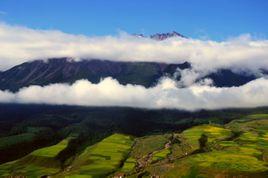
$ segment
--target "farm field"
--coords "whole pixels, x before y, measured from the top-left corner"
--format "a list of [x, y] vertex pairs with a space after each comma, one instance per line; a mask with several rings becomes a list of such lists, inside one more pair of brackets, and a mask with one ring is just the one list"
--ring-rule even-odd
[[[203, 177], [228, 176], [255, 177], [268, 177], [267, 146], [268, 142], [267, 138], [268, 126], [268, 119], [258, 118], [257, 116], [242, 122], [238, 120], [227, 124], [224, 128], [220, 127], [206, 125], [194, 127], [185, 131], [181, 134], [191, 146], [189, 150], [193, 151], [193, 147], [195, 151], [179, 159], [175, 159], [175, 161], [171, 163], [161, 163], [149, 166], [146, 171], [150, 174], [163, 176], [164, 177], [194, 177], [198, 176]], [[200, 150], [200, 143], [198, 143], [202, 134], [207, 135], [207, 141], [202, 150]]]

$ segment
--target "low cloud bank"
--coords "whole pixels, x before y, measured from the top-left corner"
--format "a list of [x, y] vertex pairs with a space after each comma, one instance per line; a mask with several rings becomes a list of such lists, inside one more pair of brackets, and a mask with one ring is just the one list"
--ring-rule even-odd
[[118, 36], [88, 37], [89, 36], [67, 34], [60, 31], [46, 30], [38, 30], [17, 26], [11, 26], [0, 22], [0, 70], [5, 70], [20, 63], [35, 59], [43, 59], [51, 57], [72, 57], [76, 60], [83, 58], [92, 58], [105, 59], [119, 61], [148, 61], [172, 63], [181, 63], [187, 60], [192, 64], [197, 71], [203, 71], [214, 70], [218, 68], [233, 68], [242, 69], [247, 68], [251, 70], [256, 70], [260, 68], [268, 68], [268, 40], [253, 40], [250, 35], [246, 35], [220, 42], [209, 40], [188, 39], [177, 37], [161, 41], [145, 38], [141, 38], [126, 34], [121, 34]]
[[164, 78], [154, 87], [145, 89], [145, 87], [136, 85], [122, 85], [116, 80], [109, 77], [104, 79], [99, 84], [94, 84], [86, 80], [80, 80], [71, 85], [65, 84], [52, 84], [44, 87], [38, 86], [32, 86], [23, 88], [15, 94], [8, 91], [0, 91], [0, 102], [11, 103], [30, 103], [61, 104], [72, 105], [95, 106], [124, 106], [144, 108], [169, 108], [190, 110], [205, 109], [233, 108], [267, 106], [268, 104], [268, 79], [260, 78], [239, 87], [223, 88], [218, 88], [211, 86], [199, 84], [195, 84], [187, 88], [180, 88], [174, 80], [168, 78]]

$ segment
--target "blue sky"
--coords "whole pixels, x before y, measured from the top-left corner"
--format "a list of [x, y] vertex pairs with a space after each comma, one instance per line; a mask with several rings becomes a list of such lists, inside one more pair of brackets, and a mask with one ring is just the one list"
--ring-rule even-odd
[[0, 0], [0, 21], [10, 24], [25, 26], [36, 29], [57, 29], [69, 33], [91, 35], [112, 35], [116, 34], [121, 30], [130, 33], [139, 33], [150, 34], [160, 32], [177, 31], [187, 36], [195, 38], [201, 38], [205, 37], [216, 40], [221, 40], [241, 34], [249, 33], [259, 38], [268, 38], [268, 0], [170, 0], [137, 0], [133, 1], [121, 0], [29, 0]]

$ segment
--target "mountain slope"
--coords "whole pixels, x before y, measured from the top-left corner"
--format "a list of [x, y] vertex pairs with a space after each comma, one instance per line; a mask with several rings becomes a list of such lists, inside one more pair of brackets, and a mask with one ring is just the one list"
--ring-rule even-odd
[[215, 86], [220, 87], [225, 87], [240, 86], [258, 78], [256, 75], [249, 73], [242, 72], [240, 73], [235, 73], [231, 70], [225, 69], [221, 69], [216, 72], [210, 74], [205, 77], [212, 79]]
[[50, 59], [46, 62], [39, 60], [31, 62], [24, 63], [20, 65], [14, 67], [0, 74], [0, 89], [3, 90], [8, 89], [12, 91], [17, 91], [19, 88], [31, 85], [47, 85], [53, 83], [72, 83], [80, 79], [86, 79], [94, 83], [98, 83], [102, 78], [110, 76], [118, 80], [122, 84], [135, 84], [142, 85], [146, 87], [151, 86], [157, 82], [159, 78], [165, 75], [171, 75], [175, 72], [177, 68], [183, 69], [191, 67], [188, 63], [178, 64], [169, 64], [149, 62], [115, 62], [104, 60], [85, 60], [76, 62], [70, 61], [66, 58], [56, 58], [54, 59]]

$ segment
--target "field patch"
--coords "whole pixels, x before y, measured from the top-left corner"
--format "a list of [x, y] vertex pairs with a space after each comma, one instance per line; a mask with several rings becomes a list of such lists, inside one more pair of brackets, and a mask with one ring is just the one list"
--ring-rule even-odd
[[220, 140], [225, 139], [231, 136], [232, 135], [232, 131], [231, 130], [220, 127], [209, 125], [202, 125], [200, 126], [196, 126], [192, 128], [186, 130], [182, 132], [182, 136], [185, 137], [187, 142], [191, 145], [193, 150], [199, 149], [199, 140], [202, 134], [205, 134], [208, 138], [208, 142], [211, 142], [215, 140]]
[[253, 119], [268, 119], [268, 114], [253, 114], [246, 116], [246, 118]]
[[119, 172], [127, 173], [132, 171], [135, 167], [136, 163], [136, 159], [132, 158], [134, 157], [129, 157], [124, 163], [123, 167], [122, 168]]
[[168, 158], [167, 157], [171, 152], [169, 148], [167, 148], [162, 150], [161, 150], [157, 152], [154, 154], [153, 153], [152, 161], [156, 161], [166, 159], [164, 158]]
[[98, 143], [92, 146], [87, 147], [77, 158], [70, 167], [71, 167], [69, 171], [64, 174], [70, 176], [74, 175], [78, 176], [83, 176], [87, 175], [88, 176], [99, 177], [107, 175], [119, 169], [123, 162], [125, 160], [129, 153], [133, 143], [133, 139], [129, 136], [120, 134], [114, 134], [104, 139]]
[[170, 134], [166, 134], [164, 135], [155, 135], [143, 137], [141, 138], [137, 138], [135, 144], [131, 153], [132, 156], [137, 159], [140, 158], [141, 158], [155, 151], [157, 151], [163, 149], [165, 145], [169, 140]]
[[70, 139], [65, 139], [63, 140], [57, 144], [52, 146], [43, 148], [36, 150], [35, 151], [31, 153], [31, 155], [43, 157], [55, 157], [63, 150], [67, 147], [69, 140]]
[[259, 160], [255, 157], [247, 155], [241, 154], [233, 154], [223, 151], [217, 151], [213, 152], [200, 154], [198, 154], [189, 158], [189, 160], [188, 160], [190, 164], [195, 165], [201, 168], [212, 168], [218, 170], [232, 171], [245, 172], [261, 172], [268, 171], [268, 167], [267, 166], [264, 162]]

